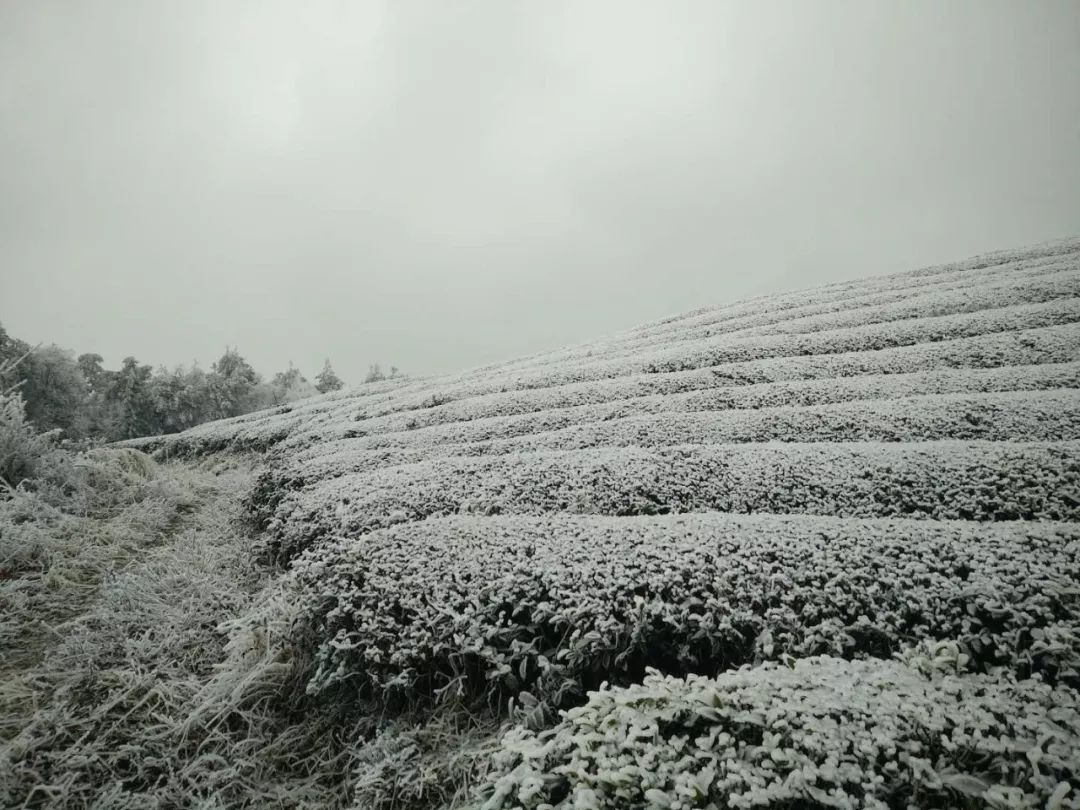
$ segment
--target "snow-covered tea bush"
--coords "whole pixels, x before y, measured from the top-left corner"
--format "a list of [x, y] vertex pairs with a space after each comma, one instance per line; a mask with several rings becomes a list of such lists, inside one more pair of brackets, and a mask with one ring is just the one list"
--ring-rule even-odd
[[918, 277], [913, 274], [885, 279], [871, 278], [792, 293], [753, 298], [636, 328], [608, 340], [591, 343], [586, 346], [557, 350], [486, 367], [491, 372], [526, 365], [540, 365], [612, 352], [623, 352], [690, 338], [746, 331], [787, 331], [787, 324], [803, 325], [806, 318], [833, 313], [882, 307], [888, 314], [904, 308], [889, 306], [901, 302], [908, 306], [928, 297], [944, 299], [953, 291], [965, 290], [969, 295], [974, 291], [1003, 284], [1013, 284], [1075, 268], [1076, 262], [1066, 249], [1054, 255], [1032, 257], [985, 267], [946, 270], [936, 278]]
[[1080, 438], [1080, 398], [1072, 391], [1060, 388], [1046, 391], [1015, 391], [898, 396], [884, 401], [872, 399], [816, 405], [663, 412], [621, 417], [610, 407], [601, 419], [590, 419], [577, 408], [569, 414], [549, 411], [527, 420], [520, 417], [495, 418], [349, 440], [348, 452], [405, 449], [426, 451], [432, 455], [465, 455], [626, 446], [654, 447], [671, 445], [779, 441], [922, 441], [942, 439], [981, 439], [1002, 441], [1061, 440]]
[[552, 728], [537, 732], [519, 726], [506, 735], [476, 809], [568, 807], [601, 810], [780, 807], [831, 808], [1080, 808], [1080, 696], [1072, 689], [1008, 677], [935, 673], [929, 676], [902, 662], [818, 657], [731, 671], [712, 679], [692, 676], [685, 679], [649, 674], [642, 684], [620, 689], [601, 689]]
[[564, 511], [617, 516], [696, 512], [810, 514], [849, 517], [911, 517], [939, 520], [1076, 520], [1080, 514], [1080, 442], [943, 442], [892, 442], [725, 444], [652, 448], [624, 447], [508, 454], [494, 457], [446, 457], [323, 480], [283, 497], [267, 528], [279, 554], [287, 558], [328, 536], [363, 532], [404, 522], [460, 513], [537, 515]]
[[637, 518], [555, 517], [534, 518], [464, 517], [403, 525], [314, 549], [296, 561], [288, 601], [303, 618], [306, 636], [321, 639], [311, 691], [336, 685], [420, 697], [495, 689], [558, 703], [604, 681], [632, 682], [650, 665], [672, 673], [715, 672], [755, 660], [827, 653], [846, 657], [889, 656], [924, 639], [951, 639], [959, 644], [971, 670], [1007, 666], [1021, 676], [1037, 673], [1048, 681], [1080, 685], [1080, 532], [1076, 524], [1011, 522], [996, 524], [707, 514]]
[[279, 442], [311, 447], [328, 440], [380, 431], [382, 423], [394, 430], [489, 416], [531, 412], [652, 395], [795, 380], [922, 372], [938, 368], [985, 368], [1074, 361], [1080, 352], [1077, 240], [1001, 263], [989, 258], [980, 269], [966, 263], [936, 270], [930, 274], [881, 277], [802, 293], [760, 298], [721, 308], [726, 325], [723, 332], [697, 333], [696, 321], [715, 322], [719, 314], [710, 312], [654, 328], [637, 329], [611, 340], [437, 378], [385, 381], [259, 413], [207, 425], [179, 435], [143, 443], [164, 453], [208, 452], [225, 447], [267, 448]]
[[[725, 334], [745, 336], [822, 331], [829, 329], [976, 311], [1010, 304], [1042, 302], [1071, 296], [1076, 281], [1075, 276], [1057, 261], [1023, 270], [1014, 267], [1004, 273], [1000, 268], [981, 274], [967, 273], [926, 290], [904, 287], [859, 294], [851, 289], [812, 293], [794, 306], [765, 308], [760, 307], [734, 308], [725, 315], [659, 333], [646, 333], [559, 351], [494, 367], [492, 371], [505, 371], [513, 367], [539, 367], [586, 358], [610, 358]], [[974, 286], [976, 277], [984, 283]]]
[[[799, 406], [821, 406], [858, 402], [866, 409], [883, 400], [918, 396], [1065, 390], [1060, 395], [1080, 386], [1080, 361], [984, 369], [959, 369], [706, 388], [679, 393], [652, 394], [600, 402], [550, 407], [520, 412], [505, 399], [492, 408], [509, 412], [502, 415], [489, 415], [486, 411], [452, 412], [447, 408], [426, 412], [439, 419], [420, 420], [407, 430], [403, 418], [397, 416], [366, 420], [362, 431], [353, 429], [353, 437], [340, 440], [340, 452], [328, 452], [324, 444], [291, 453], [287, 459], [288, 469], [315, 478], [347, 471], [346, 465], [332, 466], [340, 453], [396, 447], [446, 443], [487, 442], [633, 416], [763, 409]], [[467, 400], [473, 407], [490, 398]], [[312, 465], [325, 465], [325, 471], [312, 469]], [[795, 440], [800, 437], [785, 435], [782, 440]]]

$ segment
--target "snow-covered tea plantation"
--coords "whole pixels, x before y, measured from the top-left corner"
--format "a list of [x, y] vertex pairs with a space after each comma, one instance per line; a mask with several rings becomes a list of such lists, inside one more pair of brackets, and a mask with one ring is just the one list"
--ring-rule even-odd
[[[981, 807], [1080, 808], [1080, 239], [910, 272], [708, 307], [592, 343], [441, 377], [380, 382], [137, 444], [162, 461], [255, 451], [266, 463], [244, 504], [258, 558], [278, 572], [245, 614], [228, 622], [226, 655], [199, 699], [221, 715], [288, 703], [292, 720], [317, 716], [326, 729], [318, 766], [296, 765], [296, 780], [332, 780], [346, 806], [510, 808]], [[316, 806], [282, 793], [279, 806]]]

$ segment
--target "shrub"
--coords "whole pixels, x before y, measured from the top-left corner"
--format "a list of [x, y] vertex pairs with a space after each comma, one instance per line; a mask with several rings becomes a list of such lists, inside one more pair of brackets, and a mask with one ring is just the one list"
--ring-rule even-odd
[[[689, 444], [747, 443], [771, 441], [794, 442], [973, 440], [1024, 441], [1080, 439], [1080, 399], [1069, 389], [1052, 390], [933, 394], [914, 396], [899, 393], [885, 401], [868, 395], [866, 399], [839, 403], [755, 408], [706, 408], [678, 411], [678, 397], [665, 398], [670, 409], [642, 415], [644, 402], [620, 403], [618, 407], [635, 415], [623, 415], [614, 407], [541, 412], [534, 416], [484, 419], [439, 425], [416, 431], [420, 424], [407, 420], [404, 432], [384, 432], [353, 438], [341, 454], [332, 454], [324, 444], [316, 459], [295, 459], [299, 468], [308, 460], [316, 460], [321, 471], [342, 472], [357, 470], [347, 457], [372, 458], [374, 451], [398, 449], [424, 451], [430, 456], [490, 454], [625, 446], [656, 447]], [[344, 462], [330, 468], [325, 462]]]
[[570, 806], [595, 810], [780, 807], [797, 808], [958, 808], [962, 807], [1079, 808], [1080, 694], [1032, 680], [936, 673], [929, 678], [915, 667], [892, 661], [847, 661], [819, 656], [794, 662], [791, 667], [773, 663], [726, 673], [716, 678], [646, 676], [644, 683], [624, 689], [601, 689], [549, 731], [535, 732], [518, 726], [504, 737], [487, 786], [473, 806], [485, 810]]
[[0, 393], [0, 483], [10, 490], [27, 484], [55, 469], [58, 458], [61, 454], [56, 445], [58, 431], [41, 434], [26, 420], [24, 404], [19, 393]]
[[911, 517], [936, 520], [1077, 520], [1080, 504], [1072, 495], [1080, 486], [1080, 441], [1044, 442], [942, 442], [895, 442], [718, 444], [651, 448], [627, 447], [517, 453], [491, 457], [435, 457], [418, 463], [323, 479], [282, 498], [267, 529], [286, 559], [328, 536], [357, 534], [391, 525], [391, 516], [401, 511], [411, 521], [481, 509], [489, 514], [537, 515], [570, 510], [620, 516], [717, 511], [721, 512], [834, 515], [844, 517]]
[[317, 641], [311, 692], [344, 684], [348, 691], [415, 700], [444, 695], [529, 692], [537, 699], [557, 705], [605, 680], [629, 684], [651, 666], [673, 674], [714, 673], [755, 660], [827, 653], [844, 657], [889, 656], [921, 639], [957, 639], [974, 670], [1007, 666], [1023, 677], [1036, 672], [1049, 681], [1080, 686], [1079, 528], [1075, 524], [969, 523], [709, 514], [634, 518], [551, 516], [543, 518], [462, 517], [404, 525], [316, 548], [296, 560], [283, 602], [297, 612], [305, 637]]

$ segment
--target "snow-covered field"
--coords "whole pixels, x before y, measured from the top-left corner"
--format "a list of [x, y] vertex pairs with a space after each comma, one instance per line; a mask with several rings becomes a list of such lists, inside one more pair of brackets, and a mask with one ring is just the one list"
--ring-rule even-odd
[[[598, 341], [446, 376], [381, 382], [135, 444], [163, 458], [241, 449], [265, 451], [269, 464], [247, 502], [264, 554], [285, 567], [250, 623], [285, 627], [313, 701], [360, 700], [382, 713], [482, 711], [509, 725], [463, 801], [487, 808], [745, 807], [1080, 807], [1080, 240], [1069, 240], [938, 267], [703, 309]], [[427, 755], [397, 751], [401, 764]]]

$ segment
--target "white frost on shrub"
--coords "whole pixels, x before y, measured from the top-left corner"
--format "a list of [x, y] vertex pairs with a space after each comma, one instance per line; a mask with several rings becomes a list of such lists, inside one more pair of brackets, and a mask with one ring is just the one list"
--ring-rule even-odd
[[724, 308], [731, 317], [694, 326], [682, 324], [659, 331], [631, 332], [614, 340], [431, 379], [387, 381], [201, 427], [180, 435], [142, 443], [163, 452], [196, 453], [231, 447], [263, 449], [282, 441], [313, 447], [328, 439], [419, 427], [443, 421], [528, 412], [649, 395], [665, 395], [726, 386], [805, 379], [919, 372], [933, 368], [989, 367], [1075, 360], [1080, 342], [1080, 264], [1075, 243], [1062, 243], [1054, 253], [976, 271], [957, 268], [924, 276], [908, 274], [825, 288], [817, 292], [758, 299]]
[[775, 807], [780, 806], [853, 808], [938, 807], [1080, 808], [1080, 697], [1074, 689], [1050, 687], [1035, 680], [1016, 681], [1003, 674], [988, 676], [926, 675], [896, 661], [850, 661], [819, 657], [727, 672], [714, 679], [647, 676], [641, 685], [593, 692], [585, 705], [567, 712], [559, 724], [540, 733], [519, 727], [506, 734], [476, 809], [497, 810], [501, 808], [586, 807], [602, 810]]
[[708, 514], [614, 519], [584, 516], [452, 518], [407, 525], [317, 547], [295, 561], [284, 601], [294, 606], [304, 632], [320, 639], [312, 691], [345, 681], [358, 689], [383, 687], [427, 697], [460, 675], [460, 688], [475, 691], [494, 683], [548, 700], [566, 686], [633, 677], [645, 666], [663, 666], [669, 671], [715, 671], [756, 659], [828, 653], [847, 657], [891, 655], [922, 639], [953, 639], [972, 668], [1011, 667], [1022, 676], [1036, 671], [1048, 680], [1080, 683], [1080, 528], [1075, 524], [1011, 522], [997, 524]]
[[910, 319], [965, 313], [1013, 304], [1042, 302], [1076, 295], [1076, 260], [1040, 267], [1022, 275], [1014, 271], [1001, 278], [987, 277], [986, 283], [974, 288], [970, 277], [938, 284], [928, 291], [905, 288], [861, 295], [829, 293], [825, 302], [819, 301], [819, 295], [810, 294], [799, 306], [763, 310], [761, 306], [744, 314], [733, 311], [723, 318], [700, 322], [674, 330], [596, 343], [549, 353], [539, 358], [527, 358], [498, 368], [501, 372], [513, 366], [545, 366], [585, 358], [610, 359], [652, 349], [723, 335], [740, 338], [758, 335], [806, 333]]
[[268, 526], [271, 538], [286, 558], [327, 536], [369, 531], [390, 525], [389, 515], [402, 510], [410, 521], [457, 514], [468, 501], [489, 503], [488, 514], [538, 515], [570, 511], [613, 516], [716, 511], [720, 512], [831, 515], [846, 517], [911, 517], [940, 520], [1076, 520], [1080, 514], [1080, 442], [939, 442], [891, 442], [719, 444], [648, 448], [628, 447], [514, 453], [491, 457], [446, 457], [321, 480], [282, 497]]

